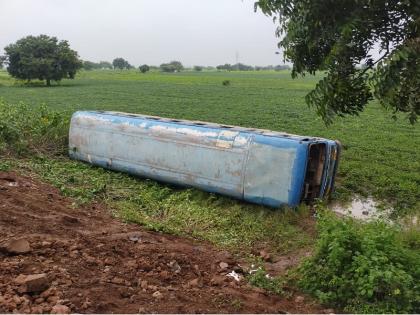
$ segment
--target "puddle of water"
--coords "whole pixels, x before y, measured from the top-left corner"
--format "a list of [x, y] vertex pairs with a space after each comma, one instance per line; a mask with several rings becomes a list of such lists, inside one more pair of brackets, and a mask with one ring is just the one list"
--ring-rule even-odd
[[385, 209], [381, 208], [377, 202], [371, 198], [366, 198], [356, 197], [350, 202], [345, 204], [337, 202], [330, 203], [330, 209], [335, 212], [344, 215], [349, 215], [355, 218], [365, 220], [380, 218], [387, 218], [392, 209]]

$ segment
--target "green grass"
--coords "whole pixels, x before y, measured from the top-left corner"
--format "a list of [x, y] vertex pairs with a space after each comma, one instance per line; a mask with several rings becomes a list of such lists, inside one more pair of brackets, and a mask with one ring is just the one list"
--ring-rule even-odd
[[[418, 211], [420, 207], [420, 161], [418, 157], [420, 150], [420, 125], [411, 126], [401, 114], [396, 122], [391, 119], [391, 113], [385, 111], [373, 101], [359, 117], [348, 117], [344, 119], [337, 119], [333, 125], [327, 128], [313, 110], [308, 108], [304, 102], [304, 96], [315, 84], [319, 77], [310, 76], [292, 81], [288, 72], [187, 72], [175, 74], [164, 74], [156, 72], [141, 74], [136, 71], [101, 71], [81, 72], [75, 80], [63, 81], [61, 85], [49, 88], [37, 86], [24, 86], [10, 78], [5, 71], [0, 71], [0, 97], [11, 103], [22, 101], [31, 105], [44, 103], [52, 108], [60, 110], [93, 109], [115, 110], [156, 115], [176, 118], [195, 119], [244, 126], [286, 131], [292, 133], [338, 139], [344, 144], [344, 150], [339, 171], [337, 192], [335, 198], [343, 200], [356, 193], [364, 196], [371, 195], [380, 200], [385, 200], [396, 208], [398, 214]], [[230, 80], [231, 86], [225, 86], [221, 84], [225, 80]]]

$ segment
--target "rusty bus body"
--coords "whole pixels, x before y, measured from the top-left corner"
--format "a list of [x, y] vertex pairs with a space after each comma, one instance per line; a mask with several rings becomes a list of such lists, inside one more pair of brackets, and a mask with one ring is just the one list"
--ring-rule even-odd
[[300, 203], [327, 197], [333, 189], [340, 151], [339, 142], [320, 138], [299, 136], [280, 132], [223, 125], [198, 121], [190, 121], [116, 112], [88, 111], [79, 111], [72, 115], [69, 137], [69, 153], [71, 158], [84, 161], [102, 167], [164, 182], [193, 187], [272, 207], [278, 207], [283, 205], [296, 206]]

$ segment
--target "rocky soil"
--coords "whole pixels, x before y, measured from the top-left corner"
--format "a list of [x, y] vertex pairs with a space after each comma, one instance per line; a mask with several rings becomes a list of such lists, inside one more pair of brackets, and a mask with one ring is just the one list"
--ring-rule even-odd
[[[0, 313], [202, 313], [283, 313], [287, 312], [306, 313], [321, 313], [323, 309], [302, 296], [281, 297], [267, 293], [260, 289], [251, 287], [244, 279], [246, 268], [227, 252], [219, 250], [207, 244], [188, 239], [147, 231], [136, 225], [123, 223], [112, 217], [106, 207], [96, 204], [85, 207], [75, 207], [71, 200], [60, 195], [59, 191], [48, 185], [27, 177], [22, 177], [10, 172], [0, 172]], [[288, 264], [286, 259], [275, 263], [282, 268]], [[263, 259], [272, 260], [268, 253], [262, 252]]]

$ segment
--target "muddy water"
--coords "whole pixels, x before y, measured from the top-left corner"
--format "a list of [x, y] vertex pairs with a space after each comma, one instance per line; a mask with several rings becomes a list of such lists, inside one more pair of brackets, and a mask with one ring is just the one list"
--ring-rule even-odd
[[330, 209], [335, 212], [344, 215], [348, 215], [358, 219], [366, 220], [380, 218], [387, 219], [392, 210], [393, 209], [385, 209], [382, 207], [380, 207], [378, 202], [371, 198], [363, 198], [357, 196], [347, 203], [332, 202], [329, 206]]

